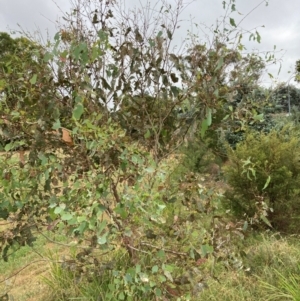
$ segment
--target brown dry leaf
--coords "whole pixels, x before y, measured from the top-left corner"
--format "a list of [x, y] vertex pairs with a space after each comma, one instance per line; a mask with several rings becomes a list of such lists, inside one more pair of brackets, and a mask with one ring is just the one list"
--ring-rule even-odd
[[165, 187], [164, 185], [159, 185], [161, 186], [158, 186], [157, 190], [158, 188], [158, 192], [159, 191], [163, 190]]
[[70, 130], [66, 129], [67, 128], [62, 128], [62, 138], [63, 142], [67, 143], [65, 144], [73, 145], [73, 140], [70, 133]]
[[196, 263], [197, 265], [201, 265], [205, 263], [207, 260], [206, 258], [201, 258], [197, 260]]

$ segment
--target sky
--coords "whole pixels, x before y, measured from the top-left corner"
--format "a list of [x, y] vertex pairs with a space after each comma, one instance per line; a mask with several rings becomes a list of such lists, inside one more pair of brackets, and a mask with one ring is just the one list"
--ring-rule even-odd
[[[277, 75], [280, 65], [273, 65], [268, 67], [268, 72], [273, 74], [281, 82], [288, 82], [295, 84], [292, 77], [296, 60], [300, 59], [300, 20], [299, 16], [300, 8], [300, 0], [269, 0], [267, 7], [264, 2], [258, 8], [253, 10], [261, 1], [262, 0], [236, 0], [236, 7], [239, 13], [232, 15], [235, 19], [236, 23], [252, 11], [244, 20], [241, 25], [244, 29], [249, 29], [257, 28], [261, 36], [261, 43], [250, 42], [246, 38], [243, 43], [250, 52], [253, 48], [259, 51], [272, 51], [276, 44], [277, 56], [281, 61], [281, 73]], [[56, 28], [55, 23], [62, 14], [69, 10], [69, 0], [0, 0], [0, 31], [19, 30], [18, 23], [24, 29], [30, 32], [39, 30], [44, 37], [48, 33], [52, 38], [56, 32]], [[222, 0], [194, 0], [184, 11], [181, 18], [183, 20], [180, 31], [183, 36], [187, 30], [191, 28], [191, 23], [204, 24], [208, 26], [215, 24], [217, 18], [223, 15]], [[139, 6], [146, 3], [146, 0], [124, 0], [127, 7]], [[269, 85], [274, 83], [267, 75], [262, 80], [262, 84]], [[167, 0], [170, 4], [174, 4], [175, 0]], [[203, 35], [200, 29], [199, 34]]]

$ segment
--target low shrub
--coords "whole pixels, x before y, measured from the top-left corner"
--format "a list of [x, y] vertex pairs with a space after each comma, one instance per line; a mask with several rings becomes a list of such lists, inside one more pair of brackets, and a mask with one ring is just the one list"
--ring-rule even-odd
[[226, 206], [230, 208], [234, 214], [240, 216], [246, 214], [251, 221], [262, 221], [278, 230], [292, 232], [297, 232], [296, 222], [300, 215], [300, 205], [298, 200], [299, 192], [298, 184], [300, 173], [300, 164], [299, 133], [293, 125], [289, 124], [284, 127], [279, 131], [273, 130], [269, 133], [247, 132], [245, 140], [238, 144], [235, 150], [228, 146], [228, 162], [224, 170], [225, 177], [231, 189], [226, 192], [227, 201]]

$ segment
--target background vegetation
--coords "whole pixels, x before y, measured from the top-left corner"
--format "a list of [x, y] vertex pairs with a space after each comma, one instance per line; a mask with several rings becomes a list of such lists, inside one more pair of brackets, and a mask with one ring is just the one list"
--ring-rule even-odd
[[15, 295], [22, 300], [45, 300], [45, 295], [21, 296], [8, 281], [30, 265], [21, 268], [16, 262], [26, 257], [35, 262], [47, 262], [49, 269], [44, 273], [43, 282], [49, 300], [224, 300], [299, 300], [299, 290], [296, 285], [298, 272], [299, 246], [293, 235], [298, 235], [299, 129], [298, 120], [299, 88], [282, 84], [274, 88], [262, 88], [259, 81], [268, 63], [277, 62], [272, 51], [264, 56], [246, 51], [243, 41], [244, 35], [260, 44], [261, 38], [257, 30], [243, 30], [236, 18], [237, 8], [234, 0], [223, 3], [224, 15], [217, 23], [211, 38], [204, 42], [191, 33], [178, 50], [173, 43], [180, 23], [180, 14], [187, 4], [179, 0], [172, 6], [164, 2], [125, 12], [118, 1], [73, 1], [71, 11], [65, 15], [53, 40], [44, 45], [23, 32], [21, 37], [14, 38], [7, 33], [0, 33], [0, 145], [1, 149], [0, 172], [0, 236], [1, 268], [6, 274], [0, 284], [3, 288], [2, 300], [13, 300]]

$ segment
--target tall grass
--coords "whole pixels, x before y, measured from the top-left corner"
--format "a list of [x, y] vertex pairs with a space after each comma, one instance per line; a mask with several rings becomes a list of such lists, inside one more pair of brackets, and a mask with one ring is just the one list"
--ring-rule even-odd
[[[287, 276], [283, 275], [280, 271], [275, 270], [275, 274], [277, 274], [278, 278], [278, 280], [277, 285], [273, 285], [269, 283], [262, 281], [262, 285], [270, 294], [268, 298], [265, 300], [285, 300], [300, 301], [300, 275], [298, 274], [291, 273]], [[298, 266], [299, 271], [300, 273], [300, 266]]]

